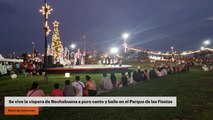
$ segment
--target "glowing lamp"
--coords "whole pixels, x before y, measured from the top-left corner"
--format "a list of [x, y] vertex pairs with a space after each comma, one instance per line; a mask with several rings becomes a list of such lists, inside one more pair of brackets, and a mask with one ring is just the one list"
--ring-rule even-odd
[[68, 78], [70, 77], [70, 73], [65, 73], [65, 77]]
[[129, 35], [128, 33], [124, 33], [122, 37], [125, 39], [126, 39], [130, 36]]
[[205, 40], [203, 44], [207, 46], [208, 45], [210, 44], [210, 40], [206, 40], [206, 42]]
[[114, 54], [118, 52], [118, 48], [111, 48], [110, 52], [111, 50], [111, 54], [112, 52]]

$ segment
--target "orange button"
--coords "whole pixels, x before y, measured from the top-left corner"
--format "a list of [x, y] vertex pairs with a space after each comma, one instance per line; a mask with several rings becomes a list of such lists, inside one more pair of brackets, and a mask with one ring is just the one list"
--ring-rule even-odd
[[39, 107], [5, 107], [4, 110], [4, 114], [7, 115], [39, 115]]

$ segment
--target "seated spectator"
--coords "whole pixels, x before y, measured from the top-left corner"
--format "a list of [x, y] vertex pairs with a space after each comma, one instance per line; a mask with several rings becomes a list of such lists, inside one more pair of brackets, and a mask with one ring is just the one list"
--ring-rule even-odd
[[143, 81], [147, 80], [147, 78], [144, 71], [140, 71], [142, 72], [142, 79]]
[[111, 90], [113, 87], [113, 85], [109, 77], [108, 78], [106, 72], [105, 74], [104, 72], [103, 77], [100, 82], [100, 89], [103, 90]]
[[159, 67], [157, 72], [156, 72], [158, 77], [164, 76], [163, 75], [161, 71], [161, 68]]
[[153, 79], [157, 77], [157, 75], [154, 69], [152, 68], [151, 68], [149, 73], [150, 77], [150, 79]]
[[162, 71], [163, 76], [169, 75], [168, 74], [168, 73], [165, 67], [164, 68], [163, 66]]
[[137, 71], [134, 71], [133, 74], [133, 80], [136, 82], [140, 82], [139, 79], [139, 77]]
[[52, 96], [63, 96], [63, 91], [59, 88], [59, 84], [57, 83], [55, 84], [54, 85], [54, 90], [52, 92]]
[[27, 93], [27, 96], [31, 96], [36, 97], [45, 96], [44, 92], [42, 91], [44, 90], [39, 89], [38, 83], [37, 82], [33, 82], [35, 83], [32, 83], [32, 85], [30, 89]]
[[76, 91], [76, 96], [83, 96], [83, 90], [85, 87], [84, 83], [80, 81], [80, 76], [75, 76], [75, 82], [72, 83], [72, 86], [74, 86]]
[[91, 77], [87, 75], [86, 76], [86, 81], [87, 81], [85, 85], [86, 90], [88, 91], [88, 95], [91, 96], [95, 96], [97, 93], [96, 87], [96, 83], [92, 80], [91, 81]]
[[76, 94], [75, 93], [75, 89], [71, 84], [70, 86], [70, 81], [68, 80], [65, 81], [65, 86], [63, 90], [63, 95], [66, 96], [75, 96]]
[[143, 77], [144, 79], [142, 71], [139, 69], [138, 70], [138, 74], [137, 72], [138, 76], [138, 82], [139, 82], [143, 81]]
[[124, 72], [122, 72], [122, 76], [121, 81], [122, 86], [124, 87], [128, 85], [128, 81], [127, 77], [126, 77]]
[[144, 73], [146, 77], [147, 80], [150, 80], [150, 76], [148, 71], [146, 70], [145, 69], [145, 73]]
[[133, 78], [130, 71], [128, 71], [128, 77], [127, 75], [128, 81], [130, 85], [134, 83]]
[[114, 73], [111, 73], [111, 74], [110, 78], [113, 85], [114, 90], [116, 88], [117, 80], [117, 79]]

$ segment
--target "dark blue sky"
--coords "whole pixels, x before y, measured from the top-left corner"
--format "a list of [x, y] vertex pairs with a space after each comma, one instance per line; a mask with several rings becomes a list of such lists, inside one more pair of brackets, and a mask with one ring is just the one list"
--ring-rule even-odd
[[[121, 46], [122, 44], [121, 34], [124, 32], [130, 32], [130, 37], [127, 42], [132, 46], [145, 49], [168, 51], [172, 45], [177, 50], [182, 50], [199, 49], [202, 44], [202, 41], [209, 38], [213, 38], [213, 0], [47, 0], [54, 10], [49, 17], [49, 23], [53, 31], [52, 21], [57, 20], [60, 22], [59, 27], [61, 39], [64, 46], [68, 46], [72, 43], [76, 43], [78, 47], [83, 45], [79, 41], [80, 37], [85, 33], [87, 40], [87, 48], [90, 49], [94, 48], [99, 50], [102, 49], [108, 49], [112, 46]], [[43, 4], [43, 0], [0, 0], [0, 52], [6, 55], [10, 54], [14, 51], [18, 54], [32, 51], [32, 42], [35, 42], [38, 50], [40, 52], [44, 50], [44, 38], [42, 29], [43, 23], [43, 16], [38, 11]], [[50, 43], [52, 38], [52, 31], [48, 38], [48, 42]]]

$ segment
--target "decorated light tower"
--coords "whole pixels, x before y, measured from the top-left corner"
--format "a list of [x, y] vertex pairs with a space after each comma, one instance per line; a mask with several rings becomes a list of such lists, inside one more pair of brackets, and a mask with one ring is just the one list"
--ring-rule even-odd
[[47, 4], [46, 0], [44, 0], [44, 6], [41, 7], [43, 8], [39, 11], [44, 15], [44, 31], [45, 45], [45, 54], [44, 58], [45, 70], [45, 78], [44, 76], [45, 81], [48, 81], [47, 70], [47, 62], [48, 64], [47, 57], [47, 37], [48, 35], [51, 31], [48, 25], [48, 16], [51, 12], [53, 9]]
[[128, 33], [124, 33], [122, 36], [124, 40], [124, 45], [123, 43], [124, 49], [124, 53], [126, 53], [128, 48], [127, 39], [129, 36], [129, 34]]
[[54, 23], [53, 21], [54, 29], [52, 39], [52, 44], [53, 54], [54, 58], [60, 57], [59, 56], [61, 51], [63, 47], [60, 39], [59, 31], [58, 26], [59, 28], [59, 23], [60, 22], [56, 21]]

